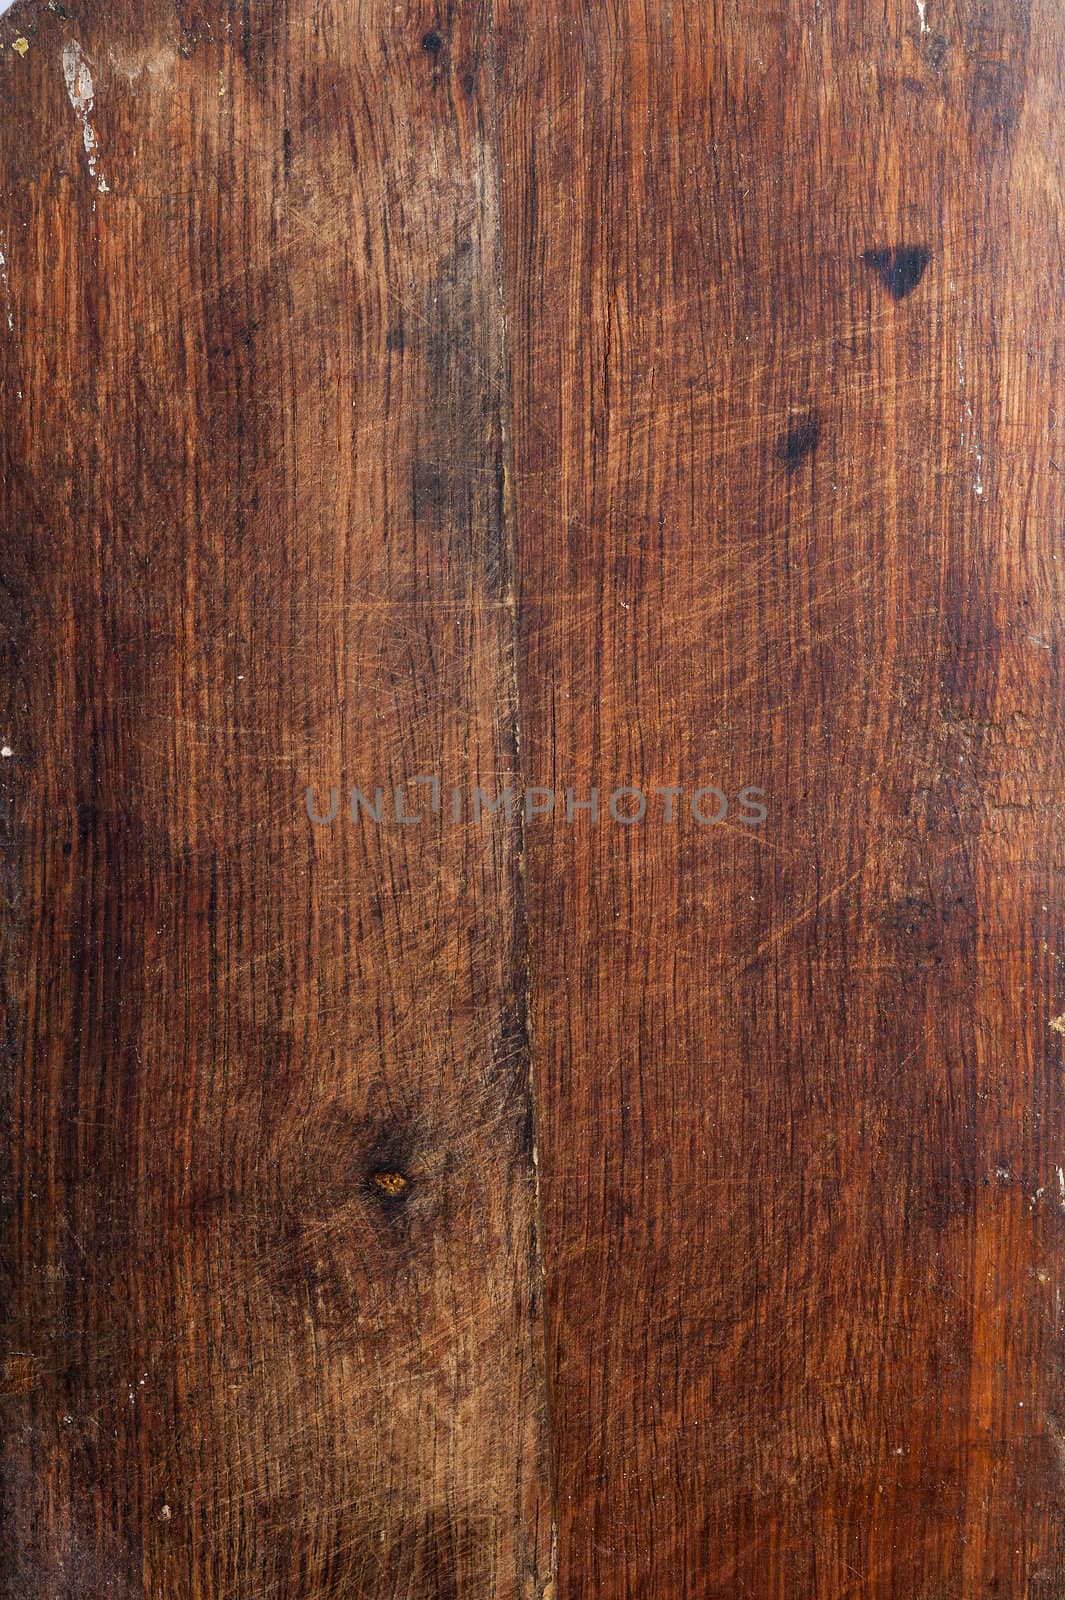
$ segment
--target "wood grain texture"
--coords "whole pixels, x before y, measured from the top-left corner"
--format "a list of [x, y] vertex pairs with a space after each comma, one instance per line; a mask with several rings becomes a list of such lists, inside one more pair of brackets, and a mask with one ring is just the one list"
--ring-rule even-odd
[[[346, 821], [347, 785], [390, 785], [422, 773], [507, 772], [515, 744], [514, 619], [504, 485], [498, 190], [488, 117], [476, 80], [488, 32], [476, 6], [456, 21], [447, 47], [470, 87], [443, 70], [420, 14], [390, 4], [130, 7], [17, 8], [3, 23], [0, 183], [9, 325], [0, 329], [4, 414], [5, 797], [10, 840], [8, 969], [14, 1054], [13, 1291], [8, 1315], [5, 1592], [17, 1597], [538, 1596], [550, 1578], [550, 1543], [517, 825], [459, 829]], [[310, 825], [305, 786], [345, 792], [334, 826]]]
[[502, 0], [500, 117], [520, 559], [523, 751], [541, 784], [762, 785], [771, 799], [765, 828], [573, 825], [529, 833], [533, 1022], [539, 1085], [559, 1527], [562, 1596], [948, 1600], [1065, 1595], [1062, 1321], [1065, 1115], [1062, 1086], [1063, 928], [1062, 547], [1062, 9], [1042, 0], [744, 6], [641, 0], [531, 7]]
[[[1055, 0], [791, 0], [745, 9], [713, 0], [462, 0], [438, 9], [391, 1], [31, 0], [0, 18], [0, 718], [6, 1091], [2, 1592], [16, 1600], [459, 1600], [1060, 1600], [1065, 1593], [1065, 892], [1063, 283], [1065, 20]], [[546, 785], [560, 796], [550, 817], [426, 812], [422, 774], [469, 789]], [[765, 825], [700, 825], [687, 804], [698, 785], [766, 791]], [[657, 796], [640, 824], [614, 823], [606, 796], [619, 785], [684, 786], [672, 823]], [[384, 822], [347, 815], [350, 786], [386, 791]], [[602, 815], [564, 813], [598, 787]], [[419, 824], [393, 820], [397, 783]]]

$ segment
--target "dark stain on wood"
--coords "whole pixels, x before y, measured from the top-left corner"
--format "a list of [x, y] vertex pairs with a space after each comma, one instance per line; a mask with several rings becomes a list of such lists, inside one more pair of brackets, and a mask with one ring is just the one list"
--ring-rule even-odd
[[892, 248], [875, 248], [864, 251], [863, 259], [868, 266], [872, 268], [893, 300], [900, 301], [912, 293], [921, 280], [930, 259], [930, 252], [925, 246], [900, 246]]
[[795, 471], [804, 459], [812, 454], [818, 446], [821, 435], [821, 425], [816, 417], [810, 416], [792, 427], [778, 440], [777, 453], [790, 473]]

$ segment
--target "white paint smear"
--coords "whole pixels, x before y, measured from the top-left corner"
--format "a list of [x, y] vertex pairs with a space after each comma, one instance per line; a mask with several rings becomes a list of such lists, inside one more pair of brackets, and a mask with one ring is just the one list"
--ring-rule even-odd
[[101, 193], [109, 192], [107, 183], [97, 172], [99, 145], [91, 119], [94, 102], [94, 85], [90, 70], [77, 41], [68, 41], [63, 50], [63, 70], [69, 99], [81, 129], [89, 173]]
[[0, 293], [2, 293], [4, 312], [8, 329], [12, 334], [15, 328], [7, 258], [4, 247], [4, 237], [0, 233]]

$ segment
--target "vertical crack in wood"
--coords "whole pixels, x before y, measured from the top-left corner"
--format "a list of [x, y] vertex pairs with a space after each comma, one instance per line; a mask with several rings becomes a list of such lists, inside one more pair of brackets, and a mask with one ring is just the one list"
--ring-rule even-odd
[[558, 1498], [554, 1445], [554, 1404], [547, 1300], [550, 1290], [547, 1274], [543, 1200], [540, 1169], [542, 1119], [534, 1051], [528, 855], [524, 799], [526, 781], [520, 670], [521, 630], [518, 592], [519, 538], [517, 502], [514, 488], [513, 403], [505, 279], [503, 225], [504, 190], [498, 116], [499, 78], [494, 0], [488, 0], [485, 7], [489, 89], [487, 97], [488, 140], [496, 199], [492, 242], [492, 272], [499, 305], [500, 421], [502, 486], [500, 527], [503, 592], [510, 623], [509, 683], [512, 724], [511, 739], [519, 796], [517, 811], [518, 850], [515, 921], [519, 963], [523, 978], [523, 993], [518, 998], [532, 1139], [532, 1179], [534, 1192], [538, 1335], [542, 1372], [540, 1380], [545, 1421], [544, 1438], [551, 1524], [548, 1573], [538, 1574], [539, 1594], [553, 1594], [557, 1583], [558, 1551]]

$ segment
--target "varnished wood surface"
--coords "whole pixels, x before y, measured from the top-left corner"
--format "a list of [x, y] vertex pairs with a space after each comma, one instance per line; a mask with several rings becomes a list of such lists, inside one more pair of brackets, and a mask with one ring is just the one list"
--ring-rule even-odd
[[[0, 19], [0, 587], [6, 1093], [2, 1591], [13, 1599], [373, 1600], [1061, 1600], [1065, 1593], [1065, 942], [1062, 660], [1065, 515], [1062, 298], [1064, 21], [1055, 0], [838, 0], [739, 7], [674, 0], [488, 0], [436, 10], [383, 0], [279, 0], [260, 5], [20, 3]], [[434, 813], [420, 774], [461, 789], [551, 788], [551, 815]], [[670, 823], [658, 795], [638, 825], [613, 822], [606, 799], [618, 786], [685, 789]], [[699, 824], [687, 800], [703, 784], [734, 800], [722, 825]], [[353, 784], [385, 792], [384, 821], [346, 815]], [[765, 791], [767, 819], [751, 827], [734, 805], [745, 784]], [[401, 783], [418, 824], [397, 823], [389, 790]]]

